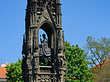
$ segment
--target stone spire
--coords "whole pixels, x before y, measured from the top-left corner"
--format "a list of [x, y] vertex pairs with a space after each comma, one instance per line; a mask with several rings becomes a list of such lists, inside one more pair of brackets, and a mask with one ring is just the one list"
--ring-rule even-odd
[[[60, 0], [27, 0], [27, 5], [25, 23], [26, 27], [25, 28], [25, 32], [23, 44], [23, 49], [22, 53], [24, 58], [23, 57], [22, 67], [22, 71], [24, 82], [65, 82], [66, 64], [66, 59], [64, 53], [63, 54], [65, 44], [64, 39], [64, 33], [62, 33], [62, 20], [61, 7]], [[48, 39], [49, 40], [43, 39], [40, 45], [39, 42], [39, 38], [40, 40], [39, 33], [39, 29], [41, 29], [45, 31], [47, 35]], [[39, 65], [41, 61], [42, 62], [45, 63], [46, 60], [49, 63], [45, 66], [41, 66]]]

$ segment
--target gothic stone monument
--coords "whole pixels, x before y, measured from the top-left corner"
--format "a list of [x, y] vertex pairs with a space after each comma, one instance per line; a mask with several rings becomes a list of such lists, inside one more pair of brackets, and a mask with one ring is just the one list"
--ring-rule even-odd
[[[23, 37], [23, 48], [22, 52], [23, 56], [22, 71], [24, 82], [65, 82], [66, 70], [66, 59], [64, 54], [65, 48], [64, 33], [62, 30], [62, 22], [61, 5], [59, 0], [28, 0], [27, 3], [26, 16], [25, 23], [26, 25], [25, 30], [25, 34]], [[44, 33], [43, 35], [43, 40], [40, 39], [39, 34], [39, 29], [41, 29], [45, 31], [47, 35], [48, 39], [48, 41], [46, 38]], [[44, 66], [39, 65], [41, 62], [45, 64], [46, 61], [48, 63]], [[39, 44], [39, 41], [41, 41], [41, 44]]]

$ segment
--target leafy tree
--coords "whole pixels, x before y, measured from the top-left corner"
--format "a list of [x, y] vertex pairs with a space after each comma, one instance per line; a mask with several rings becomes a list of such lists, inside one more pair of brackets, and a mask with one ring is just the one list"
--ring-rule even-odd
[[[91, 36], [87, 37], [87, 41], [86, 39], [87, 42], [85, 46], [84, 46], [86, 54], [87, 54], [87, 58], [90, 62], [90, 64], [93, 68], [94, 65], [100, 68], [101, 68], [101, 67], [104, 63], [107, 57], [109, 56], [110, 52], [110, 39], [105, 38], [101, 38], [101, 40], [99, 39], [95, 40], [95, 38], [93, 38]], [[100, 65], [97, 65], [98, 62]]]
[[8, 72], [6, 74], [7, 78], [6, 76], [7, 81], [14, 82], [23, 82], [22, 74], [21, 63], [22, 65], [22, 60], [18, 59], [18, 62], [14, 63], [12, 63], [6, 67], [6, 71]]
[[65, 46], [66, 44], [66, 49], [65, 54], [67, 61], [67, 67], [66, 76], [67, 74], [66, 78], [66, 82], [91, 82], [92, 81], [91, 76], [92, 78], [92, 74], [91, 71], [87, 70], [89, 69], [88, 66], [89, 63], [86, 59], [85, 61], [86, 54], [84, 54], [84, 50], [82, 50], [82, 49], [77, 46], [79, 45], [74, 46], [73, 44], [71, 47], [70, 42], [69, 44], [66, 40]]

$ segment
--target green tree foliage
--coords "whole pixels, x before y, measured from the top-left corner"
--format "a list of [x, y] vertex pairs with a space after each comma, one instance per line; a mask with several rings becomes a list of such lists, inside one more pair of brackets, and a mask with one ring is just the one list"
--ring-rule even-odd
[[[95, 40], [95, 38], [93, 38], [90, 36], [86, 38], [88, 39], [86, 40], [87, 42], [85, 46], [84, 45], [85, 51], [87, 54], [87, 58], [90, 62], [90, 64], [93, 68], [94, 64], [96, 66], [98, 67], [99, 66], [100, 66], [100, 69], [101, 67], [104, 63], [107, 57], [109, 56], [110, 52], [110, 39], [104, 38], [99, 39]], [[98, 63], [101, 65], [98, 65], [98, 66], [97, 65]]]
[[66, 44], [66, 49], [65, 54], [67, 61], [67, 67], [66, 76], [67, 74], [66, 78], [66, 82], [91, 82], [92, 80], [91, 79], [92, 75], [91, 71], [87, 70], [89, 69], [88, 66], [89, 62], [85, 60], [86, 54], [84, 54], [84, 50], [82, 50], [82, 49], [77, 46], [79, 45], [74, 46], [73, 44], [71, 47], [70, 42], [69, 44], [66, 40], [65, 46]]
[[14, 82], [23, 82], [22, 74], [21, 63], [22, 65], [22, 60], [18, 59], [18, 62], [14, 63], [12, 63], [6, 67], [6, 71], [8, 72], [6, 74], [7, 78], [6, 76], [7, 81]]

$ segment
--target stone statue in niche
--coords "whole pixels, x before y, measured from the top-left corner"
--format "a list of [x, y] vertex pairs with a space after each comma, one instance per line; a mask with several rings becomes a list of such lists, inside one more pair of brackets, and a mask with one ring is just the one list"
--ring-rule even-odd
[[[41, 43], [40, 48], [40, 61], [44, 63], [46, 63], [47, 61], [48, 65], [50, 65], [52, 61], [52, 57], [51, 57], [53, 53], [53, 49], [49, 48], [48, 45], [48, 39], [47, 41], [46, 36], [47, 35], [43, 34], [43, 39], [44, 40], [40, 39]], [[41, 35], [40, 36], [41, 38]]]

